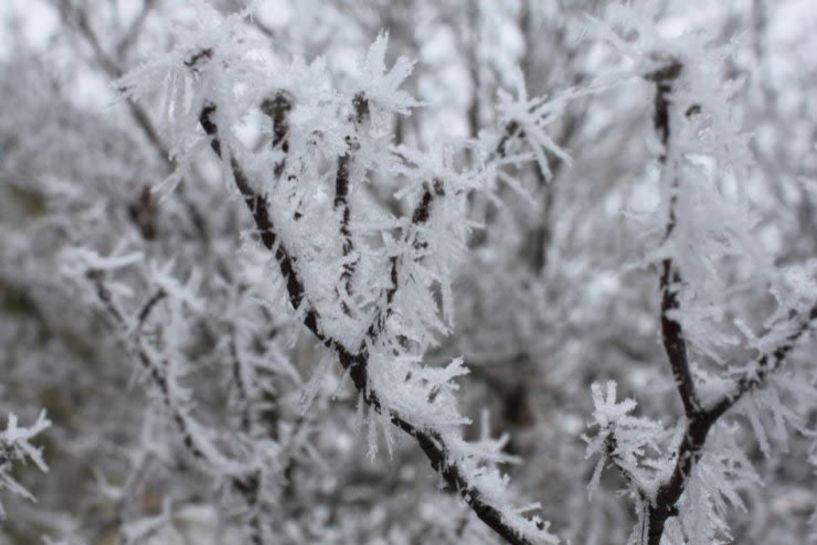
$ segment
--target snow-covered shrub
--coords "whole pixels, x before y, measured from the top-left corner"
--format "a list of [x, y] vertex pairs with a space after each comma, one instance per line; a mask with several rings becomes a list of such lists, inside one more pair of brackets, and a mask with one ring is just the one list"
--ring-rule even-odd
[[[680, 2], [470, 2], [198, 1], [90, 2], [55, 0], [42, 8], [54, 18], [53, 41], [41, 53], [21, 34], [0, 63], [0, 324], [4, 411], [26, 416], [44, 406], [50, 419], [1, 437], [0, 484], [36, 495], [38, 504], [3, 495], [8, 516], [0, 540], [72, 543], [555, 543], [689, 543], [803, 541], [814, 529], [813, 436], [815, 393], [809, 337], [817, 315], [811, 182], [815, 177], [813, 103], [808, 100], [807, 44], [771, 44], [790, 8]], [[28, 471], [25, 458], [50, 472]], [[44, 460], [35, 446], [48, 441]]]

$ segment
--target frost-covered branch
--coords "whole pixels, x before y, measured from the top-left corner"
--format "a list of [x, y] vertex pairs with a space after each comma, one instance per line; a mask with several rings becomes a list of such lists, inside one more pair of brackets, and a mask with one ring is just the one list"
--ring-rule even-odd
[[687, 487], [690, 476], [701, 458], [710, 431], [728, 411], [745, 395], [756, 389], [764, 387], [770, 375], [779, 369], [788, 354], [793, 350], [795, 343], [803, 337], [817, 321], [817, 303], [803, 317], [796, 321], [792, 332], [779, 344], [743, 367], [742, 375], [735, 383], [732, 389], [711, 406], [702, 408], [688, 417], [683, 437], [674, 457], [676, 461], [669, 479], [658, 488], [654, 501], [650, 504], [647, 543], [651, 545], [658, 545], [664, 532], [666, 522], [669, 517], [677, 515], [678, 511], [677, 504]]
[[[764, 45], [751, 55], [744, 37], [752, 2], [683, 10], [684, 1], [482, 2], [473, 10], [454, 2], [386, 2], [193, 0], [189, 2], [50, 0], [12, 9], [8, 54], [0, 56], [0, 396], [11, 407], [44, 406], [60, 427], [28, 442], [48, 447], [49, 476], [0, 455], [0, 484], [9, 474], [36, 495], [37, 506], [0, 489], [9, 517], [0, 527], [0, 541], [72, 544], [215, 541], [232, 544], [553, 543], [545, 512], [563, 541], [586, 544], [687, 545], [762, 541], [768, 535], [799, 543], [816, 499], [812, 431], [817, 394], [808, 351], [817, 315], [817, 272], [808, 208], [816, 167], [806, 39], [781, 40], [779, 33], [802, 7], [758, 0]], [[759, 454], [785, 471], [766, 472], [763, 492], [753, 465]], [[573, 440], [588, 420], [584, 445]]]
[[[648, 508], [647, 541], [648, 545], [658, 545], [664, 532], [667, 519], [678, 514], [677, 504], [687, 485], [690, 475], [701, 458], [708, 433], [721, 417], [745, 394], [756, 388], [763, 386], [769, 374], [778, 369], [794, 346], [817, 318], [817, 304], [811, 308], [788, 335], [776, 346], [745, 367], [734, 388], [712, 406], [703, 408], [698, 398], [688, 359], [686, 342], [680, 319], [679, 293], [683, 280], [677, 265], [670, 256], [661, 261], [661, 321], [663, 341], [678, 391], [682, 400], [687, 422], [683, 437], [675, 455], [675, 466], [668, 480], [660, 485]], [[672, 236], [677, 223], [679, 192], [684, 190], [680, 181], [679, 151], [674, 148], [672, 120], [681, 118], [673, 102], [673, 85], [685, 67], [680, 61], [673, 59], [647, 76], [656, 86], [655, 99], [654, 126], [663, 148], [658, 157], [661, 168], [661, 183], [669, 188], [668, 213], [665, 235], [665, 240]], [[684, 115], [688, 117], [700, 113], [700, 106], [694, 105], [687, 109]]]
[[[120, 59], [138, 38], [146, 20], [156, 4], [156, 0], [146, 0], [142, 9], [129, 28], [126, 35], [117, 47], [117, 58], [106, 51], [91, 24], [86, 7], [74, 4], [69, 0], [55, 0], [65, 22], [74, 28], [90, 47], [97, 64], [111, 80], [120, 79], [125, 72]], [[131, 117], [147, 141], [154, 150], [159, 161], [171, 172], [176, 166], [168, 148], [147, 110], [134, 100], [126, 98], [127, 106]], [[184, 186], [180, 183], [179, 198], [199, 236], [200, 242], [207, 242], [207, 223], [204, 215], [195, 202], [184, 191]], [[139, 197], [143, 201], [151, 202], [151, 191], [147, 186]], [[141, 201], [134, 206], [145, 208]]]
[[[680, 273], [669, 256], [663, 260], [660, 280], [662, 336], [665, 348], [686, 415], [694, 414], [698, 404], [690, 372], [686, 343], [682, 327], [677, 313], [679, 309], [678, 294], [682, 281]], [[655, 83], [654, 113], [653, 117], [654, 127], [663, 148], [659, 155], [659, 162], [662, 168], [662, 185], [669, 185], [670, 192], [665, 238], [669, 238], [672, 234], [676, 224], [678, 193], [681, 189], [679, 176], [674, 170], [674, 164], [670, 162], [671, 169], [667, 167], [668, 156], [675, 151], [671, 146], [671, 138], [672, 134], [670, 104], [673, 85], [683, 69], [683, 65], [678, 60], [671, 60], [664, 66], [647, 77]]]
[[[543, 523], [530, 520], [492, 501], [455, 456], [455, 451], [444, 434], [432, 429], [423, 430], [384, 404], [376, 388], [370, 386], [368, 370], [371, 358], [370, 343], [377, 343], [384, 321], [399, 285], [396, 257], [390, 260], [390, 280], [392, 287], [387, 290], [385, 310], [378, 310], [373, 321], [367, 329], [370, 337], [355, 351], [349, 350], [344, 343], [326, 333], [320, 313], [311, 303], [285, 243], [279, 240], [270, 218], [267, 200], [255, 192], [237, 159], [231, 155], [230, 163], [233, 179], [252, 215], [264, 246], [274, 253], [286, 285], [288, 296], [293, 309], [302, 313], [304, 325], [327, 347], [336, 353], [342, 366], [348, 372], [353, 383], [367, 404], [397, 427], [416, 440], [435, 471], [439, 473], [449, 488], [460, 495], [479, 518], [511, 544], [520, 545], [554, 541]], [[412, 225], [421, 226], [429, 219], [434, 198], [446, 195], [439, 181], [434, 188], [426, 187], [411, 217]], [[214, 121], [215, 105], [209, 104], [202, 110], [200, 118], [202, 127], [211, 139], [211, 148], [220, 158], [224, 152], [217, 125]]]
[[[42, 449], [31, 444], [32, 440], [51, 425], [43, 410], [33, 425], [28, 427], [20, 426], [16, 415], [12, 413], [7, 416], [6, 427], [0, 431], [0, 491], [8, 490], [13, 494], [35, 502], [35, 498], [10, 474], [14, 465], [23, 464], [31, 461], [40, 471], [47, 472], [48, 468], [42, 454]], [[4, 519], [6, 515], [0, 500], [0, 519]]]
[[[619, 415], [634, 408], [634, 402], [614, 404], [594, 393], [597, 415], [598, 432], [590, 441], [587, 455], [601, 455], [594, 481], [607, 461], [618, 467], [637, 501], [639, 521], [632, 538], [637, 543], [657, 545], [665, 538], [677, 542], [709, 543], [726, 529], [723, 520], [725, 505], [742, 506], [736, 485], [757, 479], [741, 449], [709, 433], [716, 427], [727, 427], [722, 418], [743, 396], [775, 386], [770, 378], [817, 318], [817, 304], [802, 311], [802, 299], [813, 301], [813, 294], [786, 286], [767, 258], [753, 246], [746, 194], [740, 186], [748, 180], [750, 159], [731, 113], [727, 95], [715, 67], [718, 57], [705, 49], [699, 40], [685, 36], [670, 42], [654, 30], [650, 9], [618, 6], [611, 9], [611, 19], [638, 38], [624, 41], [613, 28], [600, 24], [600, 33], [636, 67], [634, 73], [654, 83], [653, 126], [657, 150], [660, 242], [656, 254], [660, 275], [660, 321], [664, 348], [685, 415], [675, 432], [667, 433], [659, 423], [650, 434], [639, 431], [651, 425], [647, 419]], [[768, 323], [776, 324], [756, 347], [760, 355], [742, 367], [730, 367], [725, 378], [712, 379], [701, 367], [701, 356], [723, 366], [722, 344], [737, 345], [737, 341], [717, 332], [723, 319], [716, 307], [722, 302], [712, 287], [721, 267], [732, 264], [727, 259], [747, 259], [775, 297], [779, 310]], [[764, 396], [778, 428], [799, 420], [797, 415], [784, 407], [776, 391]], [[769, 452], [756, 408], [746, 410], [764, 454]], [[654, 455], [648, 456], [644, 446], [647, 437]], [[625, 433], [635, 428], [640, 432], [625, 439]], [[737, 199], [728, 190], [738, 184]], [[744, 326], [741, 331], [751, 340], [752, 336]], [[628, 460], [621, 452], [635, 452]]]
[[93, 283], [97, 297], [118, 331], [120, 341], [128, 353], [138, 361], [151, 389], [160, 400], [181, 437], [184, 448], [206, 471], [228, 481], [230, 488], [242, 498], [247, 513], [251, 540], [254, 545], [264, 545], [267, 539], [259, 503], [261, 483], [258, 467], [224, 454], [215, 441], [216, 433], [196, 418], [192, 411], [192, 401], [189, 389], [179, 382], [182, 364], [173, 360], [154, 349], [144, 337], [144, 329], [152, 314], [159, 304], [172, 295], [161, 287], [140, 307], [135, 319], [131, 319], [117, 302], [113, 293], [106, 285], [103, 270], [90, 269], [86, 276]]
[[[360, 151], [361, 125], [368, 120], [369, 114], [368, 100], [362, 92], [354, 96], [352, 103], [351, 124], [353, 128], [353, 133], [346, 136], [347, 149], [337, 158], [337, 169], [335, 179], [335, 191], [333, 206], [340, 213], [339, 224], [339, 232], [343, 240], [342, 251], [345, 261], [341, 275], [341, 280], [343, 292], [342, 299], [352, 296], [352, 281], [359, 259], [354, 254], [355, 246], [350, 228], [351, 216], [351, 209], [349, 199], [350, 186], [353, 182], [353, 172], [362, 170], [355, 165], [355, 155]], [[342, 301], [343, 310], [348, 314], [349, 308], [346, 302]], [[365, 173], [360, 172], [355, 181], [359, 182]]]
[[[698, 409], [698, 402], [688, 360], [686, 341], [678, 313], [679, 307], [678, 292], [681, 288], [682, 278], [677, 265], [670, 256], [661, 261], [660, 289], [661, 293], [661, 322], [663, 342], [686, 415], [691, 417]], [[680, 176], [674, 164], [675, 158], [669, 156], [678, 152], [672, 146], [671, 106], [673, 86], [683, 69], [683, 64], [675, 59], [670, 59], [664, 66], [647, 76], [655, 85], [654, 113], [653, 117], [654, 127], [663, 148], [659, 155], [659, 162], [662, 168], [661, 183], [669, 187], [668, 215], [666, 225], [665, 238], [672, 236], [677, 220], [678, 192], [684, 190], [680, 186]]]
[[[414, 438], [450, 490], [456, 491], [482, 520], [510, 543], [531, 543], [555, 540], [538, 517], [526, 517], [502, 500], [506, 484], [494, 465], [504, 457], [492, 449], [482, 452], [462, 441], [455, 429], [465, 420], [454, 411], [451, 379], [465, 372], [456, 361], [443, 371], [420, 366], [418, 349], [432, 342], [427, 329], [446, 330], [429, 300], [429, 285], [440, 284], [444, 314], [450, 310], [449, 265], [440, 258], [453, 259], [462, 243], [439, 230], [452, 230], [459, 238], [464, 228], [452, 214], [461, 214], [463, 200], [474, 181], [452, 169], [448, 152], [434, 162], [415, 150], [400, 149], [408, 159], [401, 172], [421, 180], [418, 202], [408, 217], [381, 223], [396, 229], [398, 237], [381, 231], [386, 249], [356, 248], [352, 238], [356, 229], [372, 229], [353, 215], [352, 194], [370, 166], [384, 166], [392, 158], [379, 126], [391, 111], [401, 112], [414, 101], [395, 88], [411, 68], [403, 58], [384, 76], [385, 38], [374, 43], [363, 68], [370, 73], [370, 88], [353, 92], [352, 113], [343, 123], [353, 131], [343, 138], [334, 176], [335, 196], [333, 203], [341, 218], [336, 234], [321, 234], [314, 242], [338, 247], [341, 289], [327, 300], [309, 270], [314, 267], [302, 253], [308, 249], [296, 235], [317, 237], [305, 230], [316, 220], [301, 209], [313, 205], [304, 191], [317, 183], [310, 156], [318, 141], [334, 136], [322, 128], [306, 132], [294, 125], [290, 114], [299, 113], [302, 120], [316, 115], [298, 101], [310, 101], [291, 87], [281, 87], [260, 101], [260, 110], [273, 120], [272, 175], [266, 182], [247, 153], [230, 132], [233, 105], [217, 92], [204, 91], [197, 117], [212, 150], [221, 161], [250, 212], [259, 240], [275, 259], [289, 304], [305, 325], [335, 355], [369, 409]], [[550, 143], [537, 121], [543, 100], [526, 103], [522, 117], [529, 146], [514, 162], [537, 156], [536, 147]], [[233, 54], [209, 47], [186, 52], [181, 64], [193, 73], [218, 78], [219, 56]], [[386, 274], [365, 289], [373, 296], [360, 307], [353, 274], [363, 255], [376, 260], [366, 266], [369, 275], [375, 266]], [[293, 192], [287, 203], [296, 203], [290, 214], [283, 214], [280, 193]], [[501, 159], [517, 131], [513, 130], [500, 139]], [[357, 339], [338, 329], [344, 320], [351, 320], [348, 327], [363, 334]], [[438, 406], [445, 406], [451, 422], [440, 416]], [[370, 118], [372, 126], [364, 133], [360, 124]], [[482, 172], [494, 172], [497, 167], [489, 164]], [[330, 140], [322, 144], [330, 150], [336, 143]]]
[[765, 351], [753, 361], [745, 365], [738, 371], [739, 375], [731, 391], [727, 392], [721, 399], [704, 412], [712, 418], [716, 419], [725, 413], [737, 403], [744, 396], [765, 385], [771, 375], [780, 369], [786, 358], [793, 350], [797, 342], [809, 332], [817, 322], [817, 302], [808, 311], [799, 315], [795, 312], [789, 328], [790, 332], [778, 343]]

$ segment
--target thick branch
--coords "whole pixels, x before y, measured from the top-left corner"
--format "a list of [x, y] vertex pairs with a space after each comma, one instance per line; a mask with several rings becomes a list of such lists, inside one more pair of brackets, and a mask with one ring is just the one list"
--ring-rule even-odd
[[[265, 196], [257, 194], [251, 186], [248, 178], [235, 157], [231, 155], [229, 160], [235, 183], [254, 219], [261, 241], [266, 248], [274, 253], [275, 257], [286, 283], [286, 287], [291, 304], [296, 311], [300, 308], [304, 295], [304, 285], [295, 270], [294, 261], [283, 244], [277, 244], [277, 239], [272, 220], [269, 214], [268, 200]], [[213, 104], [208, 104], [202, 110], [200, 116], [200, 123], [206, 134], [211, 137], [211, 147], [218, 157], [223, 158], [221, 141], [218, 135], [218, 128], [213, 118], [217, 107]], [[313, 332], [320, 337], [315, 317], [309, 316], [317, 312], [310, 307], [306, 309], [307, 319], [310, 323], [315, 322]]]

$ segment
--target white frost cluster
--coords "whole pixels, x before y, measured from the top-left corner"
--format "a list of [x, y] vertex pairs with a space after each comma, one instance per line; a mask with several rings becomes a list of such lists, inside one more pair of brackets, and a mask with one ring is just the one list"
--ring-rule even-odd
[[[674, 431], [666, 431], [660, 423], [629, 415], [637, 406], [634, 400], [615, 401], [616, 383], [608, 383], [605, 394], [600, 385], [593, 385], [595, 435], [589, 439], [587, 455], [600, 457], [589, 489], [593, 491], [606, 464], [618, 468], [640, 505], [655, 507], [657, 492], [670, 489], [683, 491], [667, 521], [665, 540], [670, 543], [715, 544], [730, 535], [725, 520], [727, 507], [745, 509], [739, 492], [759, 482], [743, 449], [732, 440], [738, 429], [720, 421], [708, 430], [701, 452], [681, 449], [693, 427], [685, 427], [697, 417], [711, 426], [724, 413], [715, 407], [735, 408], [745, 416], [763, 454], [770, 457], [772, 441], [787, 449], [789, 429], [803, 430], [817, 397], [814, 385], [779, 374], [778, 367], [810, 325], [814, 301], [813, 270], [780, 271], [756, 240], [757, 217], [749, 193], [753, 162], [737, 112], [730, 100], [740, 83], [725, 76], [724, 64], [734, 52], [733, 46], [713, 47], [714, 38], [694, 32], [673, 36], [657, 22], [661, 2], [647, 1], [611, 5], [603, 22], [593, 20], [591, 27], [615, 52], [618, 74], [645, 81], [654, 100], [650, 144], [657, 159], [646, 179], [656, 184], [658, 197], [649, 231], [649, 262], [662, 271], [662, 321], [678, 322], [681, 333], [664, 340], [675, 374], [690, 373], [689, 384], [677, 384], [685, 398], [686, 421]], [[743, 320], [725, 313], [736, 282], [761, 286], [777, 305], [763, 326], [767, 332], [757, 336]], [[755, 350], [748, 363], [728, 364], [745, 344]], [[693, 457], [688, 473], [677, 452]], [[681, 344], [684, 353], [671, 352]]]
[[[386, 65], [387, 34], [380, 34], [351, 75], [334, 75], [322, 60], [280, 59], [242, 33], [235, 16], [223, 20], [206, 8], [209, 23], [205, 30], [188, 32], [177, 50], [125, 76], [119, 86], [135, 100], [145, 99], [157, 90], [164, 103], [162, 122], [178, 167], [167, 183], [176, 183], [204, 150], [217, 157], [226, 185], [236, 185], [246, 200], [249, 192], [263, 196], [275, 239], [269, 249], [276, 258], [265, 281], [296, 306], [297, 319], [309, 323], [330, 348], [352, 354], [366, 353], [366, 391], [360, 394], [368, 401], [370, 454], [377, 452], [377, 429], [381, 427], [391, 448], [391, 422], [396, 418], [431, 436], [469, 484], [464, 496], [475, 495], [501, 513], [506, 523], [533, 541], [553, 542], [545, 523], [510, 506], [507, 478], [495, 466], [508, 460], [501, 452], [503, 441], [464, 442], [461, 427], [469, 422], [456, 407], [456, 378], [468, 372], [460, 358], [441, 368], [423, 365], [423, 355], [454, 327], [451, 282], [466, 251], [467, 237], [472, 225], [467, 216], [467, 197], [472, 190], [489, 192], [501, 181], [520, 191], [515, 179], [502, 171], [502, 165], [534, 165], [548, 176], [547, 152], [568, 162], [569, 158], [546, 132], [573, 93], [551, 100], [528, 96], [519, 74], [514, 96], [501, 95], [499, 133], [489, 131], [463, 149], [441, 144], [427, 151], [405, 145], [393, 146], [391, 124], [396, 115], [407, 116], [421, 104], [400, 87], [412, 72], [413, 62], [400, 57], [391, 68]], [[394, 197], [403, 211], [402, 216], [372, 200], [367, 186], [384, 182], [399, 188]], [[314, 376], [303, 395], [304, 407], [314, 399], [322, 377]], [[466, 166], [457, 158], [469, 150], [477, 160]], [[326, 359], [316, 373], [327, 373]]]
[[599, 457], [588, 488], [590, 496], [597, 489], [602, 472], [607, 465], [615, 466], [625, 475], [630, 491], [637, 495], [646, 493], [650, 498], [654, 494], [658, 478], [665, 476], [668, 466], [659, 464], [656, 459], [663, 452], [662, 445], [669, 435], [660, 422], [630, 415], [637, 405], [633, 399], [629, 398], [617, 402], [617, 384], [611, 380], [603, 387], [599, 384], [593, 384], [591, 388], [594, 403], [593, 422], [590, 427], [595, 431], [595, 435], [584, 437], [588, 444], [586, 451], [586, 458]]
[[[5, 429], [0, 431], [0, 490], [9, 490], [12, 494], [17, 495], [34, 502], [34, 497], [18, 482], [12, 477], [11, 472], [13, 465], [22, 463], [31, 462], [41, 471], [47, 472], [48, 468], [43, 457], [42, 449], [33, 445], [31, 441], [39, 434], [50, 427], [51, 423], [42, 411], [33, 425], [27, 427], [19, 425], [17, 416], [13, 414], [8, 415]], [[5, 518], [5, 512], [0, 501], [0, 519]]]

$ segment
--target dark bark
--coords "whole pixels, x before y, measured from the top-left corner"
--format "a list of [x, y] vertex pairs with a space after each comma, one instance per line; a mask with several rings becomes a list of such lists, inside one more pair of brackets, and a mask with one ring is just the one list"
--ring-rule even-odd
[[[736, 381], [733, 391], [711, 406], [703, 409], [697, 397], [693, 378], [690, 371], [685, 336], [680, 322], [671, 315], [679, 310], [678, 291], [682, 284], [682, 277], [672, 259], [663, 259], [660, 282], [662, 338], [686, 417], [685, 433], [677, 450], [676, 463], [670, 478], [658, 488], [655, 498], [647, 507], [646, 537], [648, 545], [659, 545], [668, 519], [678, 515], [677, 503], [684, 491], [690, 475], [700, 459], [709, 432], [721, 417], [745, 394], [764, 385], [769, 374], [775, 371], [817, 318], [817, 303], [813, 306], [783, 343], [771, 351], [760, 355], [748, 368], [758, 370], [747, 374]], [[654, 127], [663, 146], [658, 162], [666, 169], [672, 140], [671, 111], [673, 86], [684, 66], [674, 59], [663, 68], [647, 76], [656, 84]], [[676, 176], [671, 181], [671, 190], [665, 240], [672, 235], [677, 220], [675, 212], [680, 184]], [[692, 115], [699, 113], [701, 107], [695, 105], [685, 114]], [[794, 312], [792, 319], [798, 317]]]
[[[231, 155], [230, 164], [234, 180], [251, 213], [264, 245], [273, 252], [286, 283], [288, 298], [294, 310], [303, 310], [303, 324], [328, 348], [337, 354], [340, 363], [367, 404], [379, 413], [386, 411], [392, 424], [414, 438], [434, 469], [442, 478], [449, 490], [457, 492], [481, 520], [512, 545], [532, 545], [530, 541], [520, 535], [517, 530], [504, 521], [502, 513], [473, 487], [455, 460], [450, 459], [443, 438], [436, 432], [417, 428], [404, 418], [390, 411], [381, 404], [378, 393], [369, 386], [367, 369], [370, 355], [365, 341], [356, 351], [350, 350], [342, 343], [324, 333], [319, 312], [304, 295], [304, 286], [293, 263], [293, 258], [282, 241], [278, 241], [268, 211], [268, 203], [266, 198], [254, 192], [237, 160]], [[412, 221], [416, 226], [429, 220], [433, 200], [446, 194], [441, 180], [435, 180], [430, 187], [426, 187], [412, 216]], [[217, 106], [209, 104], [201, 111], [200, 124], [211, 139], [211, 148], [221, 158], [223, 152], [214, 116]], [[392, 286], [386, 295], [388, 302], [392, 300], [397, 289], [398, 268], [396, 259], [391, 261], [391, 275]], [[368, 329], [375, 337], [382, 331], [375, 326], [375, 322], [383, 319], [384, 313], [378, 313]]]

